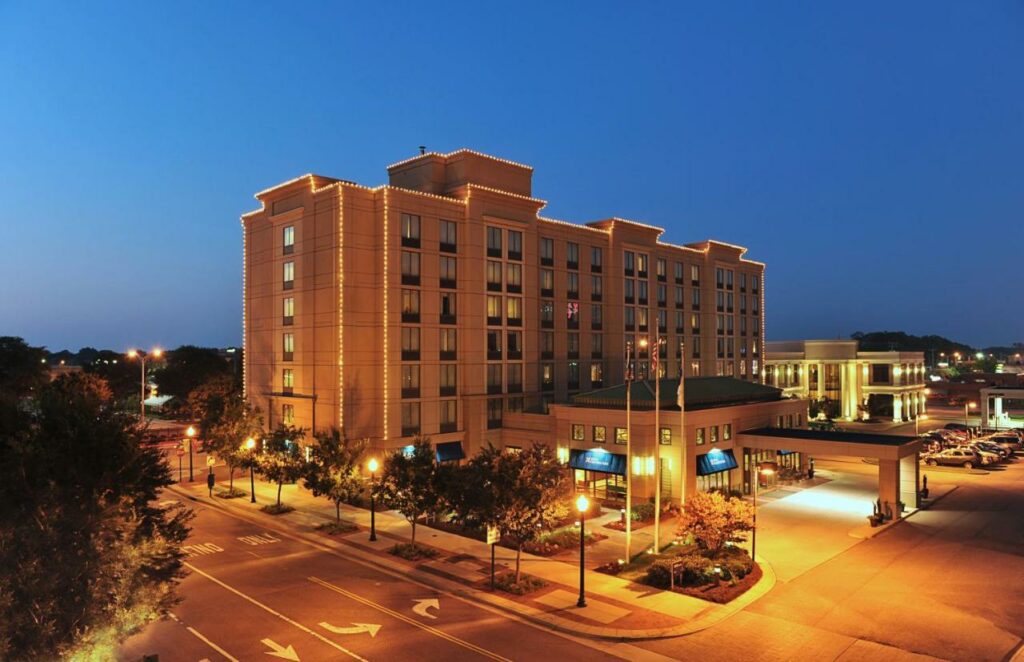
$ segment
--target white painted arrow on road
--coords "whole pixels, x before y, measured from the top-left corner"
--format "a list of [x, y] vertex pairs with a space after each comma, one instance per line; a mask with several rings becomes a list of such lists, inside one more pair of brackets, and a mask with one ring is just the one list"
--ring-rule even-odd
[[436, 619], [435, 615], [428, 613], [428, 609], [432, 607], [438, 610], [440, 609], [439, 600], [435, 598], [436, 599], [421, 599], [413, 600], [417, 603], [412, 609], [414, 613], [432, 619]]
[[368, 633], [373, 639], [382, 626], [379, 624], [352, 623], [353, 627], [342, 627], [334, 626], [326, 622], [322, 622], [318, 625], [329, 631], [338, 634], [357, 634]]
[[271, 651], [266, 651], [265, 654], [277, 657], [295, 662], [299, 662], [299, 658], [294, 649], [291, 645], [284, 647], [280, 645], [268, 638], [260, 641], [267, 647], [274, 649]]

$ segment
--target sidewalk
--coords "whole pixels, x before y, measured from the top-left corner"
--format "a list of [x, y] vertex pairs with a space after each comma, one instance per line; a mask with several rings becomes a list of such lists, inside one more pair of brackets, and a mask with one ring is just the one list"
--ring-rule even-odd
[[[281, 499], [296, 511], [275, 517], [259, 511], [259, 507], [276, 501], [276, 486], [256, 481], [257, 505], [245, 498], [233, 499], [209, 498], [205, 484], [181, 484], [171, 489], [205, 504], [222, 509], [267, 528], [275, 528], [373, 564], [414, 577], [418, 581], [508, 611], [557, 630], [585, 636], [623, 640], [652, 639], [690, 634], [717, 624], [766, 594], [776, 584], [773, 570], [761, 559], [763, 578], [746, 593], [724, 606], [682, 594], [662, 591], [597, 572], [586, 571], [586, 608], [576, 608], [579, 583], [578, 553], [549, 558], [522, 553], [522, 573], [543, 579], [550, 585], [521, 597], [489, 589], [490, 547], [482, 542], [418, 524], [417, 542], [440, 550], [441, 555], [431, 560], [408, 562], [387, 552], [398, 542], [408, 542], [412, 527], [396, 512], [376, 512], [377, 543], [368, 542], [370, 511], [342, 505], [342, 519], [360, 526], [360, 532], [332, 537], [315, 531], [315, 526], [335, 519], [333, 502], [314, 496], [296, 485], [284, 486]], [[515, 567], [515, 551], [498, 546], [495, 551], [498, 570]], [[609, 536], [599, 557], [610, 556], [617, 532], [601, 527], [602, 517], [594, 530]]]

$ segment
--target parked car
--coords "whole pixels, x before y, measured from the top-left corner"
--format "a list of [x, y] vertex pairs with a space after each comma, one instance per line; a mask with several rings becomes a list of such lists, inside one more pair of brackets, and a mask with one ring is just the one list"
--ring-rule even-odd
[[968, 469], [978, 466], [982, 466], [983, 462], [982, 459], [973, 449], [965, 447], [957, 447], [955, 448], [948, 448], [938, 452], [927, 455], [924, 459], [926, 464], [930, 466], [944, 465], [947, 466], [962, 466]]
[[979, 440], [971, 443], [970, 446], [974, 448], [984, 458], [986, 453], [992, 454], [996, 461], [1001, 461], [1008, 460], [1013, 456], [1013, 451], [1002, 446], [984, 441]]
[[968, 434], [972, 432], [972, 428], [966, 424], [954, 423], [947, 423], [943, 429], [963, 432]]
[[1011, 457], [1015, 455], [1015, 451], [1019, 450], [1021, 444], [1011, 437], [1001, 437], [993, 435], [993, 436], [982, 438], [978, 440], [982, 442], [994, 445], [1007, 451], [1007, 455]]
[[986, 440], [995, 443], [1008, 446], [1017, 452], [1022, 449], [1022, 442], [1020, 437], [1014, 433], [1000, 432], [986, 437]]

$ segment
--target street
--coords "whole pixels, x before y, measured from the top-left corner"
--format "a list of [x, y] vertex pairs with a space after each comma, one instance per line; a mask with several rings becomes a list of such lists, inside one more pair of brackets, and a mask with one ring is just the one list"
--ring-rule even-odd
[[218, 510], [190, 503], [196, 511], [187, 564], [190, 573], [179, 588], [184, 600], [173, 611], [174, 617], [151, 625], [123, 645], [118, 659], [138, 661], [146, 654], [159, 653], [161, 662], [183, 660], [259, 660], [268, 655], [281, 659], [305, 661], [351, 659], [361, 660], [544, 659], [635, 659], [643, 652], [625, 645], [571, 639], [513, 619], [421, 585], [412, 580], [350, 560], [325, 549], [253, 525]]

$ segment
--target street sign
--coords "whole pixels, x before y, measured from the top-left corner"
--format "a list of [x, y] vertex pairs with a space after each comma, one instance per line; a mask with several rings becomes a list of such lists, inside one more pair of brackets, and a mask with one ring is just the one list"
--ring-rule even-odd
[[178, 457], [180, 457], [184, 456], [185, 452], [184, 448], [179, 447], [176, 452]]
[[497, 526], [488, 526], [486, 534], [486, 544], [491, 545], [496, 544], [500, 539], [500, 533]]
[[213, 467], [215, 464], [215, 459], [212, 455], [208, 455], [210, 456], [207, 456], [206, 463], [208, 467]]

